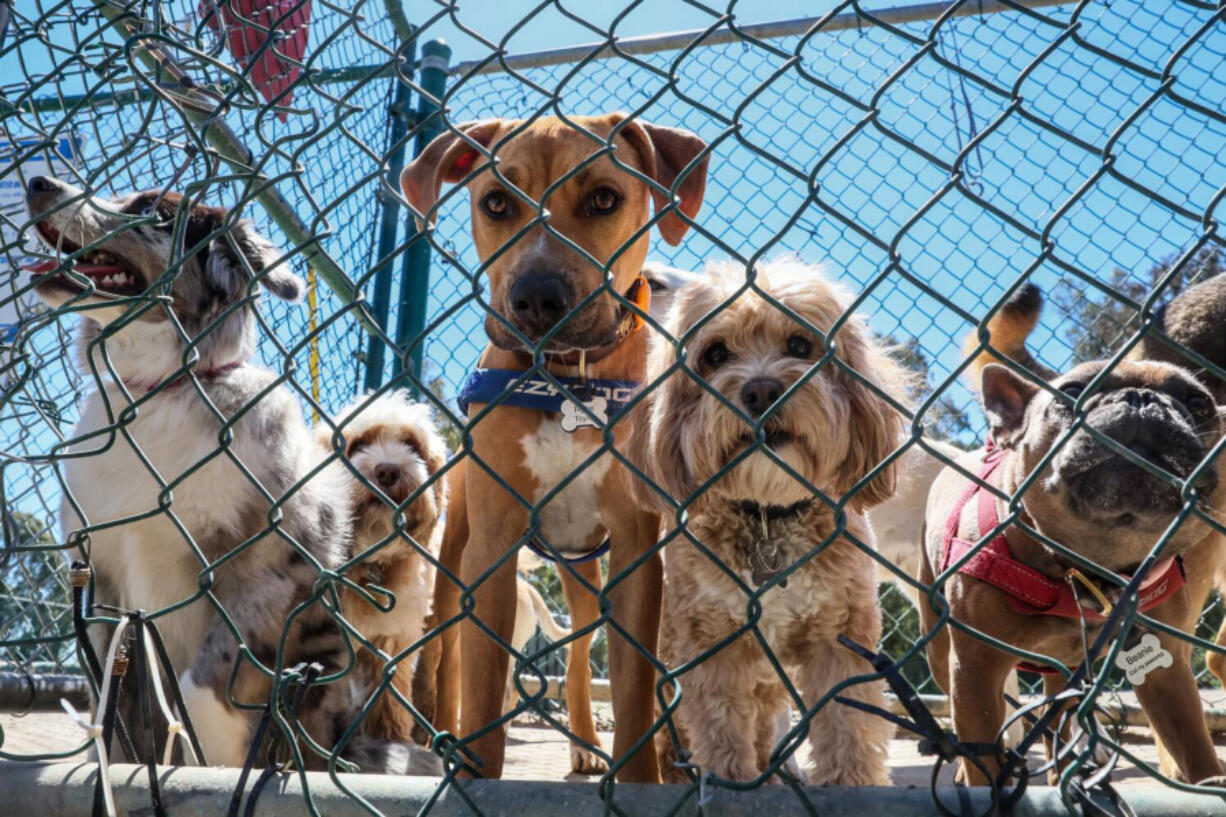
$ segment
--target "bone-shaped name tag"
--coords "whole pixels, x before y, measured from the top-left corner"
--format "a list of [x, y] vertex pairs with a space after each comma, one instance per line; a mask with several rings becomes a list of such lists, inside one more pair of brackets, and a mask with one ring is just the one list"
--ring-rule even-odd
[[608, 424], [607, 409], [608, 403], [606, 397], [598, 396], [584, 403], [595, 418], [591, 417], [572, 401], [565, 401], [561, 407], [561, 428], [570, 434], [580, 427], [596, 427], [600, 424]]
[[1163, 648], [1157, 636], [1148, 632], [1132, 648], [1122, 649], [1116, 656], [1114, 665], [1125, 671], [1127, 679], [1134, 687], [1143, 684], [1148, 674], [1153, 670], [1159, 668], [1170, 668], [1173, 664], [1173, 656]]

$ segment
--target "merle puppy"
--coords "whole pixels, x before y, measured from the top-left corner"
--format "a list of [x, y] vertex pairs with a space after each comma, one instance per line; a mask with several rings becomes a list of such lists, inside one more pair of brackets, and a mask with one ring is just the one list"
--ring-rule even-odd
[[[260, 706], [270, 698], [269, 672], [313, 661], [334, 674], [351, 661], [341, 633], [321, 600], [305, 606], [322, 571], [340, 566], [350, 550], [348, 494], [335, 465], [313, 473], [322, 455], [305, 426], [298, 403], [272, 372], [250, 362], [256, 346], [255, 303], [261, 289], [290, 302], [300, 297], [304, 285], [270, 242], [222, 208], [186, 203], [178, 194], [149, 191], [104, 201], [55, 179], [31, 179], [26, 199], [39, 236], [57, 258], [32, 267], [36, 292], [52, 309], [70, 306], [82, 316], [77, 346], [79, 365], [92, 384], [64, 457], [65, 489], [60, 521], [65, 535], [81, 545], [95, 573], [94, 603], [152, 613], [169, 649], [185, 701], [209, 764], [242, 765], [260, 712], [237, 704]], [[360, 704], [344, 682], [314, 687], [297, 712], [305, 731], [323, 747], [333, 748]], [[359, 738], [344, 752], [370, 771], [398, 771], [407, 767], [409, 748]], [[108, 628], [96, 627], [90, 636], [100, 654], [111, 637]], [[132, 723], [137, 695], [129, 690], [125, 717]], [[142, 757], [150, 749], [139, 728], [133, 734]], [[324, 761], [307, 751], [308, 766], [320, 767]]]

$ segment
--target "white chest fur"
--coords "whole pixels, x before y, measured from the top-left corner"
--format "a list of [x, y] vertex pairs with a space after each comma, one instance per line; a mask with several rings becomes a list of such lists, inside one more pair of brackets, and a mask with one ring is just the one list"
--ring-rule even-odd
[[547, 419], [542, 421], [535, 433], [527, 435], [521, 440], [526, 466], [538, 483], [532, 500], [539, 503], [562, 482], [567, 481], [564, 488], [538, 509], [542, 534], [555, 549], [574, 555], [586, 554], [593, 546], [592, 539], [604, 532], [599, 508], [600, 490], [614, 459], [607, 452], [585, 467], [582, 466], [600, 446], [600, 442], [588, 442], [587, 434], [581, 437], [563, 430], [560, 419]]
[[[239, 529], [245, 496], [251, 492], [250, 483], [226, 456], [216, 457], [219, 424], [192, 389], [180, 387], [141, 406], [137, 418], [125, 426], [126, 433], [100, 434], [73, 444], [72, 453], [88, 455], [68, 460], [66, 481], [85, 518], [83, 523], [68, 501], [63, 502], [62, 524], [66, 535], [83, 526], [132, 519], [124, 524], [89, 532], [91, 562], [102, 581], [102, 593], [96, 601], [153, 612], [182, 601], [197, 593], [201, 562], [188, 542]], [[157, 620], [176, 667], [189, 665], [213, 616], [206, 601], [199, 601], [186, 610]], [[97, 391], [88, 397], [74, 436], [81, 437], [111, 425], [102, 397]], [[255, 456], [242, 456], [249, 442], [240, 425], [236, 428], [232, 448], [247, 463], [260, 461]], [[116, 415], [124, 401], [114, 389], [108, 395]], [[201, 466], [188, 477], [182, 476], [196, 466]]]

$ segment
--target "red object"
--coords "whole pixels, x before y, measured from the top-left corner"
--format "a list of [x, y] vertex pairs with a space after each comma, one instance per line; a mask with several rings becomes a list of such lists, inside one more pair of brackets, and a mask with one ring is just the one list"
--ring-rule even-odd
[[[1005, 591], [1012, 610], [1023, 615], [1049, 615], [1066, 618], [1102, 621], [1105, 617], [1099, 612], [1080, 605], [1067, 582], [1056, 581], [1013, 558], [1003, 531], [995, 536], [959, 568], [958, 572], [983, 581]], [[947, 519], [940, 570], [945, 571], [950, 564], [972, 550], [975, 543], [958, 537], [962, 512], [968, 502], [977, 495], [979, 533], [994, 529], [999, 523], [994, 494], [983, 488], [1005, 457], [1006, 451], [994, 448], [989, 442], [977, 480], [970, 481]], [[1138, 610], [1146, 613], [1173, 595], [1186, 583], [1181, 559], [1177, 557], [1165, 559], [1153, 565], [1138, 591]], [[1027, 663], [1023, 668], [1033, 671], [1037, 668]]]
[[[291, 105], [293, 97], [292, 87], [300, 74], [299, 63], [307, 51], [311, 0], [202, 0], [198, 10], [201, 18], [214, 30], [226, 37], [230, 51], [238, 65], [265, 100], [280, 105]], [[263, 51], [259, 50], [271, 36], [274, 42]], [[283, 123], [288, 119], [285, 111], [277, 114]]]

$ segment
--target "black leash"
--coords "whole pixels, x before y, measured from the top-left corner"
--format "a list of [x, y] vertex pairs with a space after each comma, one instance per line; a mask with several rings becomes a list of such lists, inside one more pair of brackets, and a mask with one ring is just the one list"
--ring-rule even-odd
[[[879, 716], [904, 729], [920, 736], [919, 752], [926, 756], [937, 756], [929, 783], [934, 803], [945, 817], [994, 817], [1006, 802], [1002, 792], [1001, 779], [993, 776], [981, 760], [984, 756], [998, 757], [1002, 766], [1002, 778], [1006, 779], [1015, 767], [1019, 777], [1019, 788], [1024, 789], [1029, 774], [1024, 763], [1017, 764], [1020, 757], [1010, 750], [1002, 750], [998, 743], [960, 742], [952, 730], [944, 730], [911, 685], [903, 677], [892, 659], [881, 653], [875, 653], [840, 633], [838, 642], [869, 662], [875, 671], [883, 676], [910, 719], [904, 718], [872, 704], [840, 696], [833, 698], [836, 702]], [[963, 757], [975, 766], [989, 782], [991, 801], [988, 810], [979, 815], [972, 811], [970, 801], [962, 793], [959, 812], [954, 812], [943, 803], [937, 792], [938, 779], [943, 766]]]
[[[85, 612], [93, 603], [86, 595], [92, 572], [88, 563], [77, 561], [71, 565], [69, 577], [73, 598], [73, 628], [84, 663], [97, 692], [107, 689], [105, 710], [101, 714], [103, 745], [109, 750], [116, 738], [128, 761], [145, 765], [147, 769], [153, 813], [157, 817], [168, 817], [161, 796], [157, 767], [157, 738], [153, 712], [152, 693], [153, 673], [162, 672], [169, 684], [173, 701], [180, 721], [201, 765], [206, 764], [204, 754], [180, 690], [177, 676], [158, 628], [140, 611], [134, 613], [120, 612], [131, 618], [130, 630], [123, 634], [109, 678], [102, 678], [103, 668], [88, 636]], [[134, 670], [139, 713], [144, 722], [148, 752], [141, 758], [119, 711], [129, 664]], [[95, 786], [92, 812], [95, 817], [103, 817], [106, 812], [102, 777], [100, 774]], [[156, 658], [146, 651], [146, 632], [153, 644]], [[167, 740], [174, 741], [174, 734], [169, 734]]]
[[199, 741], [191, 718], [182, 696], [177, 674], [170, 659], [160, 632], [152, 620], [146, 620], [145, 624], [151, 635], [155, 650], [164, 675], [168, 678], [175, 708], [187, 734], [190, 743], [200, 766], [205, 768], [208, 764], [206, 757]]
[[246, 788], [246, 784], [265, 734], [271, 720], [271, 709], [266, 705], [254, 735], [237, 784], [231, 798], [226, 817], [238, 817], [242, 796]]
[[158, 672], [157, 667], [150, 667], [150, 657], [145, 653], [144, 628], [147, 624], [143, 611], [138, 611], [133, 618], [132, 625], [135, 645], [133, 661], [135, 671], [141, 717], [144, 721], [147, 740], [147, 754], [143, 761], [148, 773], [151, 801], [156, 817], [167, 817], [161, 798], [156, 765], [157, 738], [153, 714], [150, 685], [152, 681], [149, 671]]
[[[893, 660], [883, 654], [873, 652], [840, 634], [839, 643], [866, 660], [885, 678], [910, 720], [864, 702], [836, 695], [834, 701], [880, 716], [900, 727], [920, 735], [919, 753], [937, 756], [930, 782], [934, 803], [945, 817], [967, 817], [975, 814], [964, 789], [959, 789], [960, 809], [955, 813], [943, 803], [937, 793], [937, 783], [941, 767], [962, 757], [976, 766], [989, 782], [993, 798], [989, 809], [978, 817], [993, 817], [998, 813], [1009, 814], [1027, 786], [1031, 773], [1025, 762], [1025, 754], [1036, 739], [1047, 736], [1053, 741], [1052, 759], [1045, 769], [1076, 749], [1076, 740], [1062, 746], [1059, 733], [1062, 724], [1052, 725], [1058, 716], [1073, 717], [1072, 707], [1065, 703], [1085, 696], [1082, 689], [1070, 688], [1027, 707], [1006, 695], [1006, 701], [1018, 711], [1013, 720], [1023, 719], [1029, 727], [1020, 747], [1002, 749], [998, 743], [963, 743], [951, 732], [942, 728], [914, 689], [902, 676]], [[1086, 772], [1069, 781], [1069, 794], [1081, 806], [1084, 817], [1137, 817], [1135, 812], [1111, 784], [1110, 776], [1120, 759], [1116, 751], [1104, 766], [1086, 763]], [[990, 775], [979, 757], [996, 755], [1002, 764], [999, 776]], [[1078, 678], [1089, 664], [1088, 656], [1073, 677]], [[1031, 711], [1040, 705], [1047, 710], [1040, 718]], [[1016, 775], [1017, 783], [1010, 791], [1006, 783]], [[1093, 792], [1101, 793], [1107, 803], [1094, 799]]]
[[[259, 724], [254, 735], [235, 790], [231, 797], [226, 817], [237, 817], [247, 782], [272, 719], [272, 709], [270, 704], [266, 704]], [[276, 755], [283, 737], [279, 731], [270, 740], [265, 767], [253, 787], [243, 811], [244, 817], [254, 817], [256, 804], [265, 785], [289, 759], [278, 761]], [[323, 666], [315, 662], [308, 664], [299, 664], [287, 671], [302, 678], [289, 710], [291, 722], [297, 722], [299, 709], [309, 689], [323, 672]]]

